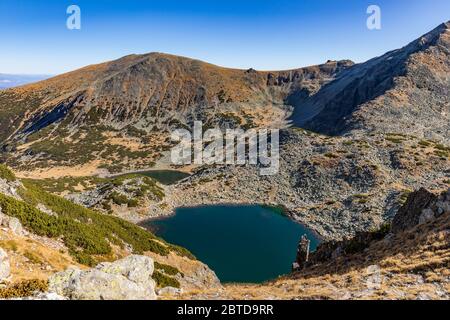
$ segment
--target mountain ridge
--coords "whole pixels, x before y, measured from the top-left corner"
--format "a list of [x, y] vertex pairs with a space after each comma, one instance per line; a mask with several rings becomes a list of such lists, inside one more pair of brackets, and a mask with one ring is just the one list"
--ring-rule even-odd
[[[364, 104], [381, 99], [384, 95], [405, 95], [409, 98], [413, 95], [415, 88], [426, 90], [432, 90], [436, 88], [423, 88], [413, 82], [423, 76], [434, 76], [434, 81], [442, 87], [438, 89], [442, 91], [435, 100], [447, 101], [450, 84], [448, 77], [450, 70], [449, 62], [450, 38], [450, 21], [441, 25], [401, 49], [394, 50], [361, 64], [357, 64], [347, 70], [337, 79], [327, 84], [315, 95], [308, 98], [301, 107], [296, 109], [292, 118], [297, 125], [318, 132], [327, 134], [338, 135], [349, 131], [353, 128], [361, 128], [366, 116], [357, 110], [364, 109]], [[416, 63], [415, 59], [419, 59], [420, 54], [423, 54], [422, 60]], [[395, 101], [391, 101], [391, 106], [395, 106]], [[434, 114], [433, 118], [439, 118], [438, 114]], [[427, 106], [421, 106], [422, 111]], [[367, 112], [371, 111], [368, 105]], [[411, 85], [407, 88], [408, 81]], [[398, 106], [402, 101], [397, 102]], [[426, 70], [416, 70], [421, 68]], [[440, 79], [436, 78], [440, 74]]]
[[[13, 167], [28, 167], [69, 166], [97, 162], [99, 166], [115, 172], [152, 167], [170, 147], [170, 132], [179, 128], [191, 128], [195, 121], [203, 121], [204, 127], [237, 128], [288, 128], [291, 124], [326, 135], [343, 135], [352, 132], [394, 132], [443, 141], [449, 136], [450, 50], [449, 21], [402, 48], [357, 65], [348, 60], [330, 61], [321, 65], [282, 71], [263, 71], [235, 69], [216, 66], [199, 60], [159, 53], [126, 56], [116, 60], [89, 66], [40, 82], [0, 92], [0, 122], [1, 158]], [[115, 169], [113, 163], [120, 162]]]
[[[37, 140], [32, 137], [45, 135], [48, 141], [71, 139], [76, 132], [99, 131], [103, 133], [127, 131], [132, 138], [145, 139], [158, 135], [167, 140], [171, 130], [182, 127], [190, 127], [196, 119], [203, 121], [205, 126], [233, 127], [242, 126], [247, 128], [265, 126], [284, 127], [291, 108], [285, 100], [287, 96], [307, 96], [316, 92], [325, 83], [331, 80], [353, 63], [349, 61], [329, 61], [325, 64], [293, 70], [276, 72], [259, 72], [252, 69], [244, 70], [224, 68], [196, 60], [164, 54], [155, 53], [144, 55], [130, 55], [114, 61], [90, 66], [37, 83], [0, 93], [0, 113], [6, 114], [0, 121], [3, 125], [0, 134], [4, 151], [8, 153]], [[27, 155], [48, 153], [50, 146], [38, 150], [26, 149]], [[160, 146], [167, 149], [168, 143], [154, 142]]]

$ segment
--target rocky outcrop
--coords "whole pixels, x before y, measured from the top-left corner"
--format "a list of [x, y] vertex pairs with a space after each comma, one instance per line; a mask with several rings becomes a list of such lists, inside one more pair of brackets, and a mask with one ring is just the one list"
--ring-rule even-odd
[[[17, 89], [6, 90], [0, 93], [0, 113], [0, 149], [5, 160], [13, 158], [26, 170], [30, 169], [30, 163], [48, 166], [48, 160], [67, 165], [86, 163], [101, 151], [103, 157], [119, 148], [123, 152], [116, 152], [116, 156], [124, 160], [129, 157], [130, 151], [123, 143], [108, 152], [95, 146], [113, 131], [118, 131], [135, 142], [141, 140], [143, 148], [155, 143], [152, 153], [156, 158], [155, 149], [171, 147], [169, 141], [164, 142], [173, 130], [193, 126], [194, 120], [203, 121], [207, 127], [265, 126], [270, 122], [272, 126], [285, 127], [294, 100], [309, 96], [352, 64], [348, 61], [336, 62], [292, 70], [273, 73], [223, 68], [196, 60], [159, 53], [133, 55], [99, 65], [88, 67]], [[70, 157], [52, 157], [53, 148], [64, 138], [71, 140], [75, 136], [76, 146], [65, 141], [64, 150], [71, 153]], [[21, 150], [18, 146], [27, 140], [34, 143]], [[87, 144], [82, 152], [71, 151], [83, 143]], [[42, 139], [55, 142], [49, 146], [35, 141]], [[142, 153], [135, 156], [142, 159]]]
[[339, 241], [330, 241], [320, 244], [316, 250], [309, 255], [309, 259], [305, 259], [306, 255], [307, 239], [303, 238], [300, 241], [294, 271], [299, 270], [322, 263], [328, 262], [343, 256], [362, 252], [375, 242], [383, 239], [390, 234], [396, 234], [410, 230], [416, 226], [426, 223], [440, 217], [444, 214], [450, 214], [450, 189], [438, 196], [423, 188], [410, 194], [406, 202], [398, 211], [391, 224], [385, 224], [379, 230], [368, 232], [359, 232], [353, 237]]
[[23, 236], [27, 233], [26, 232], [23, 227], [18, 218], [12, 217], [6, 215], [2, 213], [2, 209], [0, 206], [0, 227], [4, 227], [8, 229], [13, 233], [18, 236]]
[[20, 197], [18, 193], [18, 189], [21, 187], [21, 183], [18, 181], [8, 181], [4, 179], [0, 178], [0, 193], [4, 194], [11, 197], [18, 199]]
[[432, 220], [446, 213], [450, 212], [450, 189], [439, 196], [429, 192], [423, 188], [410, 194], [404, 206], [400, 208], [396, 216], [394, 217], [392, 225], [392, 231], [395, 233], [407, 230], [419, 224], [422, 224]]
[[49, 280], [49, 291], [68, 298], [76, 300], [152, 300], [156, 299], [155, 288], [155, 282], [151, 277], [154, 270], [154, 262], [150, 257], [133, 255], [115, 262], [99, 264], [96, 268], [89, 270], [72, 269], [53, 275]]
[[10, 277], [10, 264], [9, 259], [7, 254], [4, 250], [0, 248], [0, 283], [6, 280]]

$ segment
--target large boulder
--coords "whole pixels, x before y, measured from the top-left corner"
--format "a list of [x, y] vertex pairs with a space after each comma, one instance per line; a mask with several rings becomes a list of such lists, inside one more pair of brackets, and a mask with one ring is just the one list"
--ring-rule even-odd
[[3, 214], [2, 209], [0, 206], [0, 227], [4, 227], [8, 229], [16, 235], [21, 237], [25, 235], [26, 233], [19, 219], [14, 217], [6, 216], [8, 215]]
[[450, 189], [440, 195], [436, 195], [423, 188], [410, 194], [406, 202], [399, 210], [392, 222], [392, 232], [396, 233], [410, 229], [415, 226], [421, 224], [431, 221], [443, 214], [450, 212]]
[[155, 288], [156, 284], [151, 277], [154, 270], [154, 262], [150, 257], [133, 255], [124, 259], [111, 263], [105, 263], [99, 264], [96, 268], [84, 271], [79, 269], [73, 268], [54, 275], [49, 279], [49, 291], [68, 298], [76, 300], [152, 300], [156, 299]]
[[6, 280], [10, 277], [10, 265], [7, 253], [1, 248], [0, 249], [0, 282], [2, 282]]

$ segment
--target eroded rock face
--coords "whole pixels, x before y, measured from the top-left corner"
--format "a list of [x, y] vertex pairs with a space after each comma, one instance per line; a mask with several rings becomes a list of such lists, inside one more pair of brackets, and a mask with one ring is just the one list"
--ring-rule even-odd
[[8, 279], [10, 275], [10, 265], [7, 253], [2, 249], [0, 247], [0, 282], [4, 281]]
[[445, 213], [450, 212], [450, 189], [438, 196], [423, 189], [412, 193], [408, 198], [404, 206], [400, 208], [396, 216], [394, 217], [392, 225], [392, 231], [395, 233], [410, 229], [411, 228], [416, 225], [426, 223]]
[[132, 255], [124, 259], [111, 263], [105, 263], [99, 264], [96, 268], [85, 271], [78, 269], [70, 269], [52, 276], [49, 280], [49, 291], [68, 298], [78, 300], [152, 300], [156, 299], [155, 288], [156, 284], [151, 277], [154, 270], [154, 263], [151, 258], [143, 256]]

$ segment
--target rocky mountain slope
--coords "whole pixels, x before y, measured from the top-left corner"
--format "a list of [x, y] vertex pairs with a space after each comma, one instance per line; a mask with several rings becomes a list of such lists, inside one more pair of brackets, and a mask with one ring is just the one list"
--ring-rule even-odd
[[227, 69], [191, 59], [156, 53], [128, 56], [118, 60], [88, 67], [28, 86], [0, 92], [0, 135], [4, 159], [17, 168], [35, 166], [48, 167], [62, 165], [73, 166], [98, 161], [95, 165], [117, 170], [135, 167], [150, 167], [170, 145], [168, 139], [170, 130], [192, 126], [194, 120], [202, 120], [205, 127], [284, 127], [290, 111], [289, 102], [315, 93], [324, 84], [335, 78], [343, 70], [353, 64], [349, 61], [330, 61], [323, 65], [281, 72], [258, 72], [252, 69], [246, 70]]
[[357, 232], [376, 228], [392, 217], [411, 191], [424, 187], [438, 192], [450, 187], [450, 145], [443, 145], [436, 141], [427, 140], [411, 135], [397, 133], [339, 137], [330, 137], [311, 133], [301, 129], [290, 129], [282, 132], [280, 144], [280, 170], [277, 175], [260, 177], [258, 166], [221, 166], [200, 168], [193, 176], [167, 188], [163, 200], [165, 211], [153, 207], [149, 208], [149, 215], [169, 213], [174, 208], [181, 206], [194, 206], [204, 204], [235, 203], [243, 204], [250, 203], [282, 206], [291, 217], [313, 229], [326, 239], [338, 239], [351, 236]]
[[361, 64], [355, 65], [343, 72], [339, 78], [326, 85], [316, 94], [306, 99], [296, 107], [293, 119], [296, 124], [308, 129], [326, 134], [339, 135], [357, 129], [366, 132], [378, 131], [385, 132], [406, 132], [422, 137], [447, 141], [450, 134], [450, 62], [450, 22], [447, 22], [401, 49], [395, 50]]
[[[244, 96], [242, 84], [252, 80], [253, 85], [245, 95], [264, 96], [261, 92], [282, 93], [284, 103], [295, 105], [294, 119], [313, 102], [322, 110], [315, 118], [333, 109], [349, 113], [346, 120], [360, 125], [346, 127], [344, 134], [335, 137], [294, 128], [282, 130], [280, 145], [280, 172], [275, 176], [261, 177], [258, 168], [251, 166], [208, 166], [196, 168], [193, 176], [174, 186], [163, 187], [161, 197], [153, 197], [142, 202], [138, 199], [136, 190], [119, 186], [99, 184], [86, 191], [82, 189], [70, 197], [82, 204], [112, 212], [133, 222], [151, 217], [169, 214], [178, 206], [225, 203], [260, 203], [284, 207], [292, 218], [305, 224], [327, 239], [342, 239], [358, 232], [375, 228], [390, 219], [411, 191], [423, 187], [436, 192], [448, 188], [450, 181], [450, 135], [448, 131], [450, 101], [446, 89], [449, 83], [448, 22], [407, 46], [361, 65], [351, 66], [349, 62], [330, 62], [322, 66], [277, 73], [222, 69], [184, 58], [168, 57], [192, 66], [198, 64], [211, 70], [201, 74], [212, 74], [220, 69], [230, 76], [229, 81], [238, 78], [240, 85], [235, 88], [233, 99], [245, 103], [237, 98], [238, 91]], [[107, 147], [120, 142], [130, 147], [131, 142], [109, 135], [102, 143], [85, 145], [83, 140], [65, 140], [64, 147], [71, 143], [78, 148], [99, 147], [99, 157], [104, 158]], [[45, 139], [34, 144], [30, 142], [18, 148], [29, 155], [19, 158], [35, 164], [36, 156], [27, 148], [45, 143], [52, 148], [54, 140]], [[148, 59], [161, 59], [161, 54], [142, 57], [129, 57], [111, 64], [122, 64], [137, 59], [146, 66]], [[348, 94], [361, 97], [361, 92], [368, 92], [362, 104], [355, 99], [358, 104], [345, 111], [351, 104], [347, 101]], [[343, 121], [333, 117], [322, 122], [337, 132]], [[390, 97], [401, 94], [408, 97], [408, 103], [398, 106]], [[88, 82], [92, 81], [92, 69], [112, 67], [108, 64], [84, 69]], [[64, 162], [72, 159], [74, 149], [58, 154]], [[127, 201], [116, 201], [117, 206], [113, 204], [116, 193]], [[414, 121], [414, 125], [403, 124], [402, 119]], [[137, 209], [126, 202], [143, 204]], [[65, 167], [61, 172], [67, 174], [71, 167]], [[312, 119], [304, 126], [309, 126], [316, 120]], [[46, 168], [44, 172], [56, 173]], [[389, 117], [396, 113], [395, 120]], [[43, 161], [48, 166], [55, 164]], [[84, 172], [76, 167], [77, 173]], [[278, 109], [272, 104], [271, 110]]]

